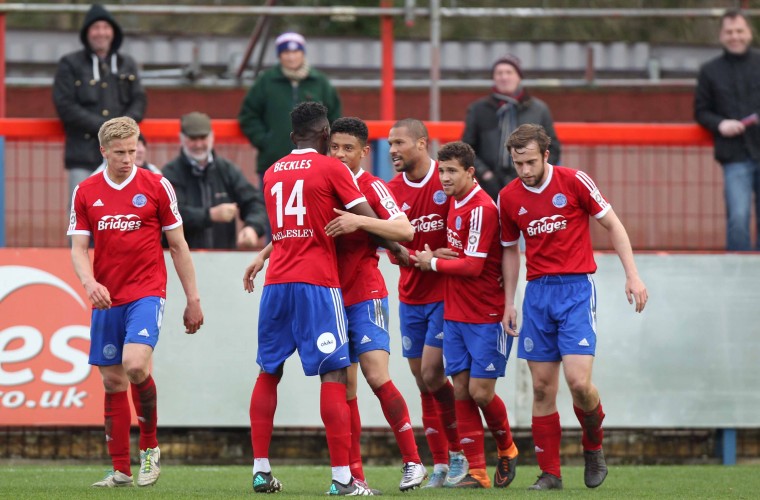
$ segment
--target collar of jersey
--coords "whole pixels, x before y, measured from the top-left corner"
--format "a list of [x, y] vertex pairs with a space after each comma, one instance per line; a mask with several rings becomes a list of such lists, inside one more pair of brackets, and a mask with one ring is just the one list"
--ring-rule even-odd
[[358, 172], [357, 172], [354, 176], [352, 171], [352, 174], [355, 180], [357, 180], [366, 172], [362, 169], [364, 168], [360, 168]]
[[128, 178], [123, 182], [121, 184], [117, 184], [110, 179], [107, 174], [107, 167], [103, 172], [104, 178], [108, 185], [117, 190], [121, 190], [125, 188], [134, 178], [137, 172], [137, 168], [134, 164], [132, 171]]
[[537, 188], [528, 186], [523, 183], [522, 184], [525, 189], [531, 192], [538, 194], [542, 193], [550, 184], [553, 177], [553, 173], [554, 169], [553, 165], [547, 164], [549, 168], [549, 172], [546, 180], [543, 185]]
[[291, 154], [300, 154], [317, 153], [316, 149], [310, 148], [307, 148], [303, 149], [295, 149], [291, 151]]
[[481, 190], [481, 187], [477, 184], [476, 183], [474, 187], [471, 191], [467, 196], [460, 201], [455, 200], [455, 208], [457, 209], [467, 204], [473, 197], [477, 192]]
[[436, 171], [435, 162], [431, 157], [430, 162], [430, 167], [428, 172], [424, 178], [418, 182], [414, 182], [409, 180], [405, 172], [403, 174], [403, 179], [406, 184], [412, 187], [420, 188], [425, 185]]

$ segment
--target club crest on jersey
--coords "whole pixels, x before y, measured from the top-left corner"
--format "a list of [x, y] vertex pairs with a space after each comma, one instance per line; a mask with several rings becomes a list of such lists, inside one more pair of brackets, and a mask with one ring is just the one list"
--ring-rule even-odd
[[443, 190], [439, 190], [434, 193], [433, 197], [433, 201], [437, 204], [439, 205], [443, 205], [447, 200], [447, 196], [446, 196], [444, 191]]
[[457, 216], [455, 220], [455, 224], [456, 230], [460, 230], [462, 221], [461, 216]]
[[556, 193], [552, 199], [552, 204], [557, 208], [562, 208], [566, 206], [567, 204], [567, 199], [565, 195], [561, 193]]
[[316, 342], [319, 350], [323, 353], [327, 354], [331, 353], [335, 351], [337, 347], [337, 342], [334, 334], [330, 332], [324, 332], [318, 337]]
[[132, 202], [133, 206], [140, 208], [146, 205], [147, 201], [147, 200], [146, 196], [140, 193], [138, 193], [133, 197]]

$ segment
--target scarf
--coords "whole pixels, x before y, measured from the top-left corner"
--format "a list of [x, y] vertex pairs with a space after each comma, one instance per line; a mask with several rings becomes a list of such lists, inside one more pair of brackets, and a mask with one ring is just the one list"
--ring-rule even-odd
[[295, 87], [298, 86], [299, 82], [307, 78], [309, 74], [310, 68], [308, 62], [304, 59], [304, 64], [299, 68], [295, 70], [291, 70], [281, 66], [281, 70], [285, 77], [291, 81], [291, 85]]

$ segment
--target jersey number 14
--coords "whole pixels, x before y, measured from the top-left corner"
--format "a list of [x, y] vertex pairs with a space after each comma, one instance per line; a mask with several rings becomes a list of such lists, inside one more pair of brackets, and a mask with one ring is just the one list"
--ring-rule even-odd
[[276, 197], [277, 223], [277, 227], [282, 229], [284, 222], [284, 216], [296, 216], [296, 223], [299, 227], [304, 225], [304, 217], [306, 213], [306, 208], [303, 203], [303, 188], [304, 180], [300, 179], [295, 182], [283, 211], [283, 182], [277, 182], [271, 189], [271, 194]]

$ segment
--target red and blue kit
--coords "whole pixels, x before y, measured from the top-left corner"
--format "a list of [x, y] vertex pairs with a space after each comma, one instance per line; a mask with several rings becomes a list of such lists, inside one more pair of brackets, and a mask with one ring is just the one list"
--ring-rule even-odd
[[68, 235], [87, 235], [92, 237], [95, 245], [95, 255], [93, 269], [95, 279], [109, 290], [113, 306], [123, 305], [148, 296], [166, 298], [166, 285], [167, 275], [161, 243], [161, 231], [173, 229], [182, 224], [175, 193], [169, 181], [159, 175], [140, 168], [134, 167], [129, 177], [119, 185], [109, 179], [106, 172], [90, 177], [77, 186], [73, 193]]
[[337, 263], [334, 239], [326, 234], [324, 229], [328, 222], [337, 216], [333, 209], [337, 208], [345, 210], [365, 201], [354, 180], [351, 171], [339, 160], [322, 155], [313, 149], [295, 150], [271, 166], [264, 175], [264, 192], [272, 235], [273, 248], [267, 269], [265, 285], [281, 283], [307, 283], [336, 289], [340, 286], [337, 269]]
[[[415, 230], [414, 239], [410, 242], [402, 242], [412, 255], [417, 250], [423, 250], [426, 243], [434, 250], [446, 246], [446, 221], [449, 209], [449, 201], [443, 190], [438, 174], [437, 162], [431, 160], [431, 165], [427, 175], [421, 180], [414, 182], [408, 179], [405, 173], [401, 173], [389, 181], [389, 185], [398, 202], [410, 221]], [[400, 267], [399, 298], [401, 302], [409, 304], [428, 304], [443, 301], [443, 278], [435, 273], [424, 273], [412, 266]]]
[[527, 277], [529, 281], [547, 275], [595, 273], [596, 269], [589, 230], [589, 215], [598, 219], [607, 214], [611, 206], [602, 195], [593, 180], [584, 172], [564, 167], [548, 165], [548, 177], [544, 184], [537, 188], [527, 186], [516, 178], [499, 193], [499, 208], [501, 223], [501, 244], [505, 246], [516, 245], [521, 231], [524, 236], [526, 244]]

